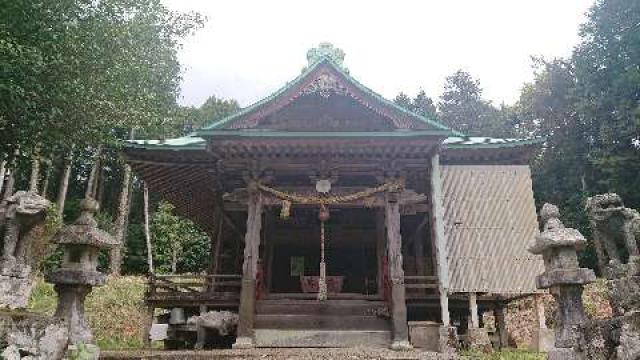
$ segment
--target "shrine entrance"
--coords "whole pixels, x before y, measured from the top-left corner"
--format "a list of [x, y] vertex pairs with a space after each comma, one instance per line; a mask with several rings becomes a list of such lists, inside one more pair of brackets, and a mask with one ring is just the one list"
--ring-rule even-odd
[[[385, 240], [376, 238], [376, 210], [364, 208], [332, 207], [330, 219], [325, 223], [325, 259], [327, 271], [328, 299], [339, 299], [375, 297], [379, 294], [378, 284], [380, 243]], [[317, 297], [320, 266], [320, 222], [318, 218], [318, 209], [310, 207], [295, 207], [289, 219], [282, 219], [278, 216], [277, 209], [270, 209], [267, 213], [265, 224], [264, 245], [267, 292], [271, 296], [277, 296], [301, 298], [313, 298]]]

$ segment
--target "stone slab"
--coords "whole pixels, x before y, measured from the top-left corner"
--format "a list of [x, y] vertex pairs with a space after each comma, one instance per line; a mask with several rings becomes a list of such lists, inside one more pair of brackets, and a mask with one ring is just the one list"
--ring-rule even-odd
[[258, 347], [315, 347], [338, 348], [361, 346], [374, 346], [389, 347], [391, 343], [391, 331], [366, 331], [336, 330], [289, 330], [267, 329], [255, 329], [255, 345]]
[[153, 324], [149, 332], [149, 337], [151, 341], [160, 341], [164, 340], [168, 338], [168, 332], [169, 324]]
[[439, 332], [440, 324], [428, 321], [408, 321], [410, 341], [414, 347], [435, 352], [439, 351]]

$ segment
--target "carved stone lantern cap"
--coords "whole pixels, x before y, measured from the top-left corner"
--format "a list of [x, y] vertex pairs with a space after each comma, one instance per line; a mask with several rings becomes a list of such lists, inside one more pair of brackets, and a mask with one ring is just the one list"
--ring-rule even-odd
[[563, 223], [559, 220], [559, 211], [556, 205], [545, 203], [540, 212], [540, 217], [544, 225], [544, 231], [535, 237], [535, 243], [529, 248], [529, 252], [536, 254], [541, 254], [546, 250], [551, 248], [572, 247], [576, 250], [581, 250], [586, 244], [586, 240], [582, 234], [577, 230], [572, 228], [566, 228]]
[[81, 201], [80, 205], [81, 213], [74, 223], [63, 227], [54, 237], [53, 242], [59, 244], [90, 245], [99, 248], [112, 248], [118, 245], [117, 241], [107, 232], [97, 228], [97, 223], [94, 217], [95, 212], [99, 209], [98, 201], [90, 198], [86, 198]]

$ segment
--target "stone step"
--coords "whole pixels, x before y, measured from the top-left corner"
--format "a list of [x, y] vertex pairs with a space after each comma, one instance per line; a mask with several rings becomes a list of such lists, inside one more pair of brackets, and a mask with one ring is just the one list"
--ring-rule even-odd
[[338, 330], [389, 330], [389, 320], [375, 316], [316, 315], [300, 314], [259, 314], [256, 316], [255, 329], [290, 329], [327, 330], [331, 329]]
[[290, 330], [268, 329], [255, 329], [255, 336], [256, 346], [261, 347], [313, 347], [342, 348], [360, 346], [364, 344], [368, 347], [388, 347], [391, 342], [391, 332], [383, 330], [319, 330]]
[[323, 302], [303, 300], [261, 300], [257, 302], [256, 311], [259, 314], [298, 314], [321, 315], [354, 315], [361, 316], [374, 315], [386, 307], [386, 302], [378, 301], [331, 300]]

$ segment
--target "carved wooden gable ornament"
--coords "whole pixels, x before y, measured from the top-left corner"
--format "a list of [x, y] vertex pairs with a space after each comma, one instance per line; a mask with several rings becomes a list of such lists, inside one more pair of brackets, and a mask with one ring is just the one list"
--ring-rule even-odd
[[303, 70], [302, 74], [272, 95], [230, 117], [204, 128], [203, 136], [208, 131], [242, 129], [291, 131], [327, 131], [331, 132], [354, 131], [431, 130], [444, 133], [451, 132], [448, 128], [435, 121], [419, 116], [404, 109], [387, 100], [359, 83], [349, 75], [349, 71], [343, 66], [344, 52], [330, 44], [324, 43], [307, 53], [308, 64]]

